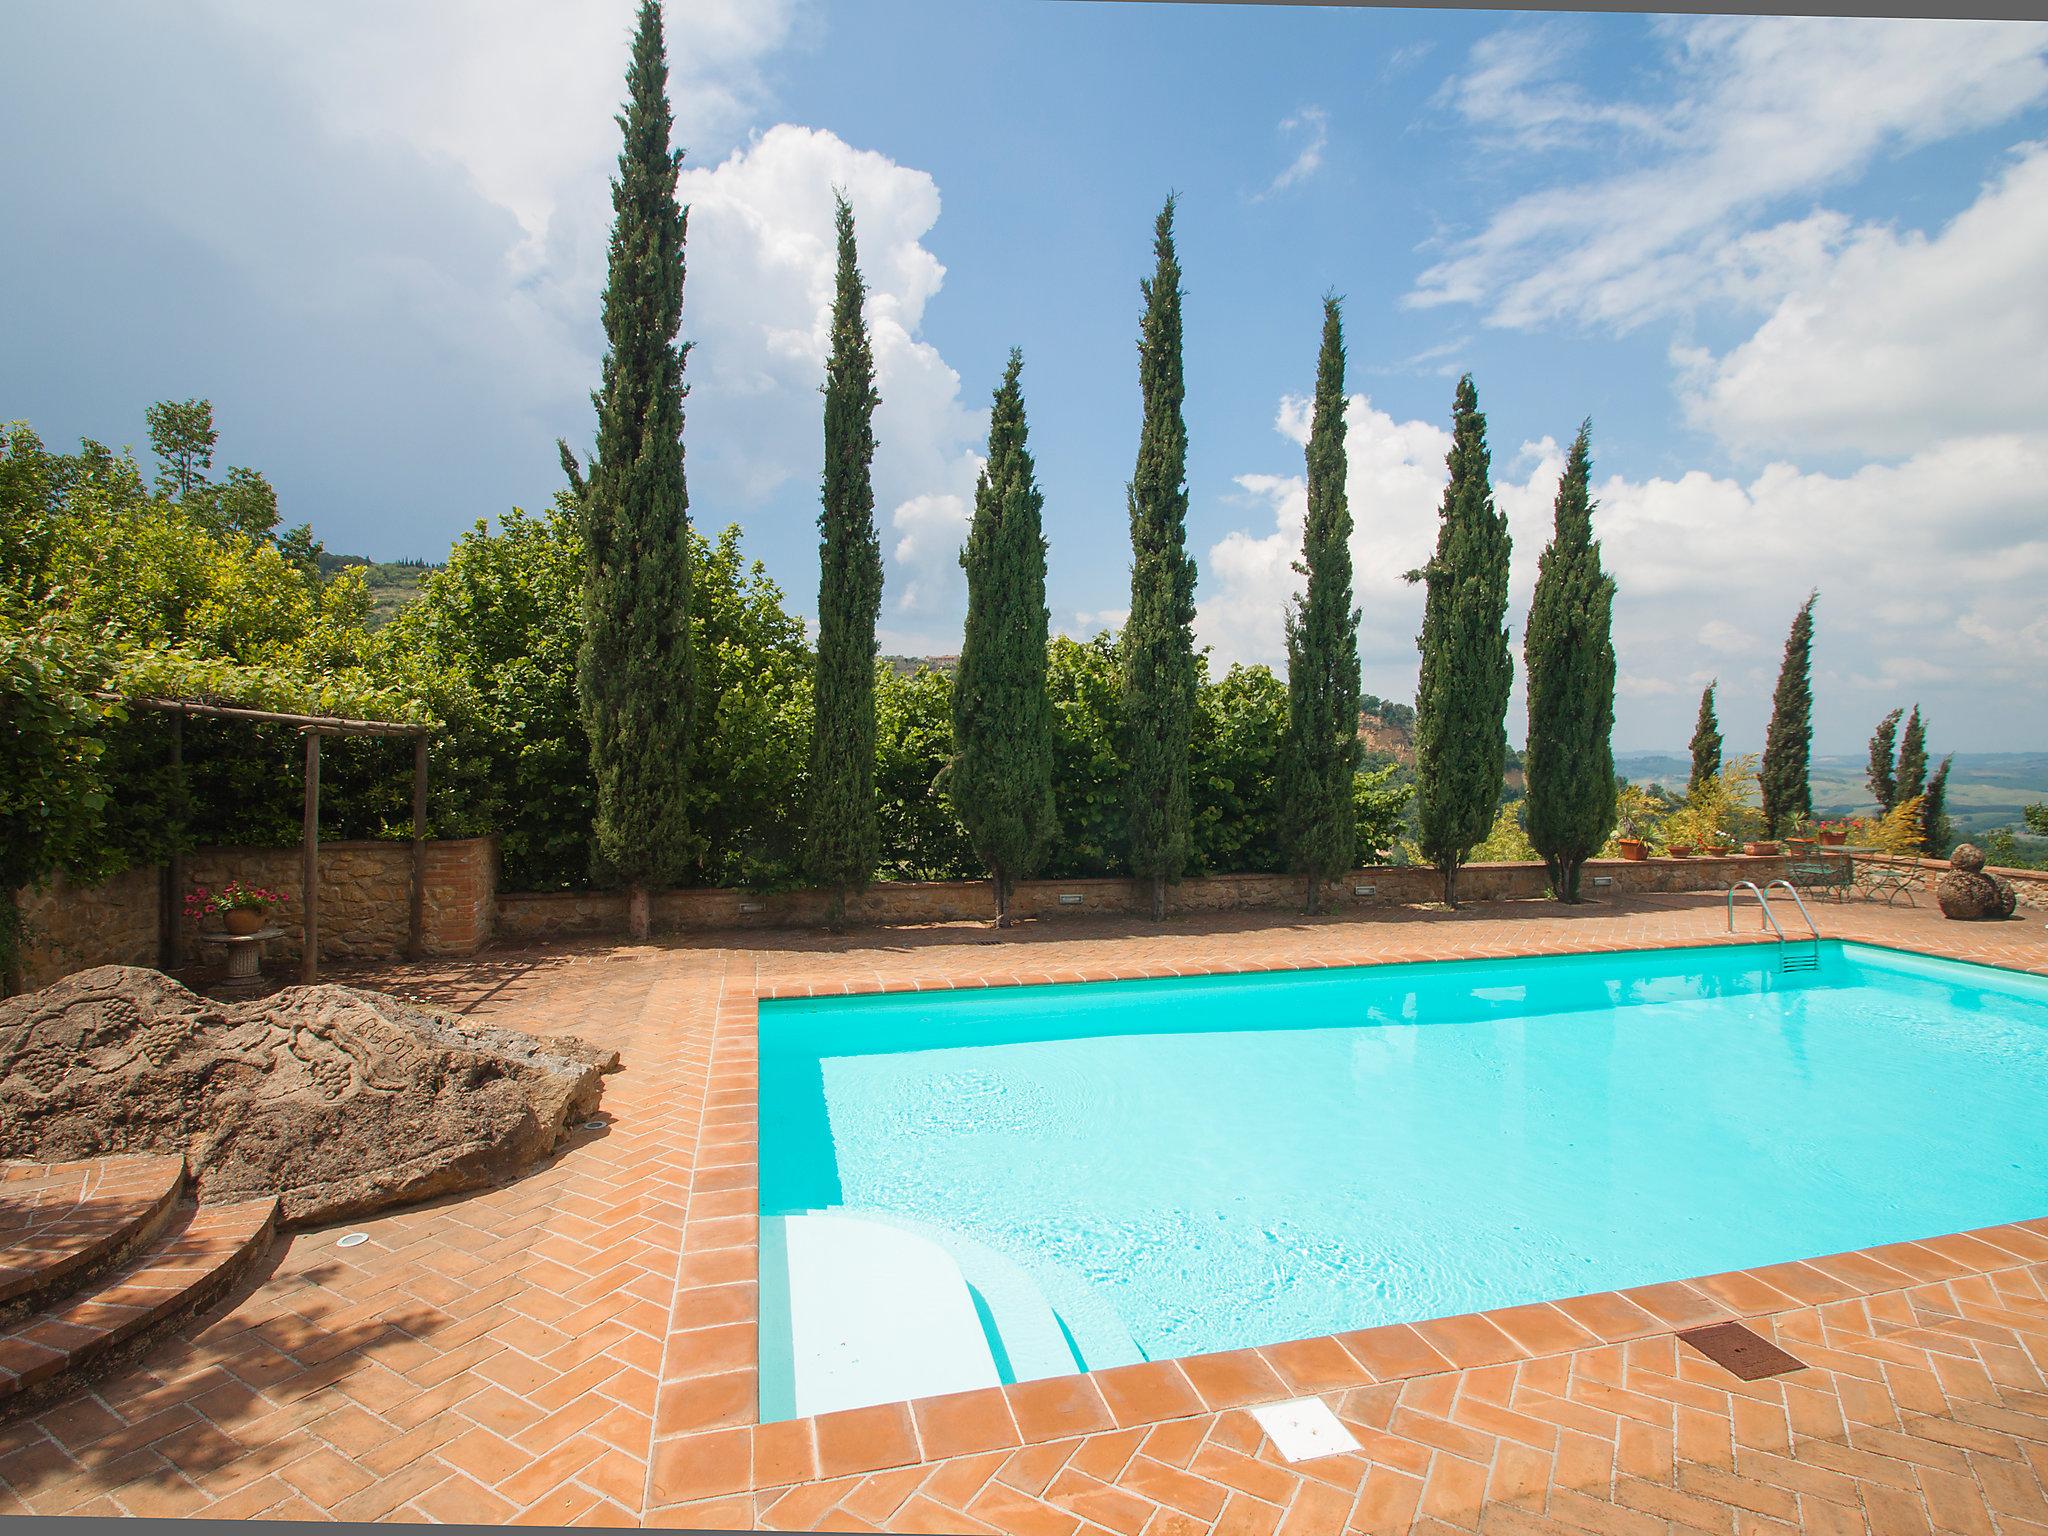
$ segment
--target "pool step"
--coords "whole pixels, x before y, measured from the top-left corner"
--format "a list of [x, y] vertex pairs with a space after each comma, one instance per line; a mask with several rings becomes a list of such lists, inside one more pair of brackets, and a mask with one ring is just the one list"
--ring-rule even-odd
[[1006, 1381], [1023, 1381], [1141, 1362], [1146, 1358], [1110, 1307], [1077, 1276], [1043, 1266], [1032, 1274], [998, 1251], [958, 1231], [890, 1212], [847, 1206], [842, 1214], [897, 1227], [926, 1237], [945, 1249], [985, 1308], [996, 1338], [991, 1344]]
[[968, 1285], [950, 1254], [927, 1237], [857, 1217], [813, 1212], [762, 1220], [763, 1292], [762, 1361], [764, 1418], [803, 1416], [997, 1385], [1002, 1379]]

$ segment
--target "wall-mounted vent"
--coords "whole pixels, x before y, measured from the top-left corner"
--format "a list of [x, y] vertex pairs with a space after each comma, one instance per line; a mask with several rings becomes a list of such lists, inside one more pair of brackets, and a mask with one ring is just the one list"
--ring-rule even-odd
[[765, 905], [761, 903], [755, 903], [741, 902], [738, 909], [741, 914], [756, 913], [765, 910]]
[[1371, 884], [1354, 885], [1354, 896], [1372, 896], [1376, 894], [1376, 886]]
[[1083, 903], [1083, 895], [1079, 893], [1059, 893], [1058, 900], [1061, 905], [1077, 905]]
[[1601, 875], [1596, 875], [1593, 879], [1593, 884], [1596, 888], [1611, 887], [1613, 880], [1611, 876]]

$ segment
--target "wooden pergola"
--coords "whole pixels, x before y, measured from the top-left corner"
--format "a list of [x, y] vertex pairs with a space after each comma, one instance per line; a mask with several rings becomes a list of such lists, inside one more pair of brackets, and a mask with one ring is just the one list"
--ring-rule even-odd
[[[105, 698], [131, 706], [169, 712], [172, 717], [171, 761], [175, 770], [183, 767], [183, 720], [188, 716], [294, 726], [305, 740], [302, 857], [302, 983], [314, 983], [318, 974], [318, 879], [320, 744], [322, 736], [410, 737], [414, 743], [412, 795], [410, 880], [407, 958], [418, 959], [424, 954], [424, 881], [428, 742], [439, 727], [403, 722], [364, 720], [247, 708], [186, 699], [104, 694]], [[182, 947], [182, 855], [173, 853], [164, 868], [160, 916], [160, 947], [165, 968], [175, 964]]]

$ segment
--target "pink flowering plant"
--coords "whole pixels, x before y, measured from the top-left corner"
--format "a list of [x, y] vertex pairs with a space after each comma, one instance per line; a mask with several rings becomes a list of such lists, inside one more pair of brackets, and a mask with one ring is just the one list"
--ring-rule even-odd
[[263, 887], [246, 884], [237, 879], [232, 879], [216, 890], [202, 886], [196, 887], [185, 898], [184, 912], [187, 917], [196, 920], [212, 914], [237, 909], [265, 910], [282, 905], [290, 899], [287, 893]]

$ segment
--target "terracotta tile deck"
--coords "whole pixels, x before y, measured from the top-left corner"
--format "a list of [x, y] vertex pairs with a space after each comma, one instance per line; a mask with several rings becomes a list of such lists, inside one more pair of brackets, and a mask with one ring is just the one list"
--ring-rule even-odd
[[[627, 1067], [606, 1089], [606, 1126], [510, 1187], [289, 1238], [271, 1265], [206, 1322], [68, 1399], [0, 1428], [0, 1512], [1016, 1532], [1020, 1536], [1301, 1536], [1340, 1531], [1618, 1532], [1933, 1531], [2048, 1536], [2048, 1221], [1462, 1318], [1141, 1366], [777, 1425], [755, 1425], [755, 1002], [766, 996], [1725, 942], [1718, 899], [1664, 896], [1569, 911], [1537, 902], [1311, 921], [1248, 915], [1153, 925], [1117, 920], [1055, 920], [1003, 937], [960, 925], [848, 935], [737, 934], [669, 946], [570, 949], [383, 970], [377, 983], [535, 1031], [574, 1030], [619, 1046]], [[1815, 911], [1825, 933], [2048, 973], [2048, 938], [2037, 917], [1983, 927], [1856, 903]], [[1362, 1442], [1363, 1454], [1284, 1464], [1246, 1409], [1262, 1400], [1322, 1394]], [[1673, 1338], [1674, 1330], [1738, 1316], [1808, 1364], [1802, 1371], [1745, 1383]], [[371, 1241], [343, 1251], [334, 1239], [355, 1228]]]

